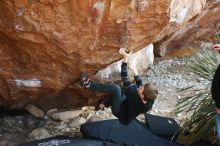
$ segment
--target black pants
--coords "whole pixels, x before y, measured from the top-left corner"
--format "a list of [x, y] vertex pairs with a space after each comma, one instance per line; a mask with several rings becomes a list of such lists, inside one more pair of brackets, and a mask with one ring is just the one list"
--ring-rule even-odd
[[110, 100], [110, 104], [112, 107], [112, 112], [114, 115], [114, 116], [118, 117], [119, 109], [120, 111], [120, 106], [122, 102], [126, 97], [125, 96], [122, 92], [120, 86], [119, 86], [115, 84], [102, 84], [94, 82], [92, 82], [89, 88], [90, 89], [94, 91], [108, 93], [112, 95], [111, 99]]

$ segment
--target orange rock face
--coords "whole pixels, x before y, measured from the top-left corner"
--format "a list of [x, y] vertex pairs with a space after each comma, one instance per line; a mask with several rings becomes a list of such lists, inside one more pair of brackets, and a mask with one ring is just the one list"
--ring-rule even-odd
[[[198, 9], [190, 9], [191, 11], [186, 14], [185, 9], [180, 16], [173, 16], [176, 12], [172, 7], [176, 6], [176, 0], [163, 0], [157, 1], [139, 0], [135, 1], [125, 0], [122, 1], [118, 0], [1, 0], [0, 3], [0, 98], [0, 106], [22, 107], [25, 103], [34, 102], [46, 108], [59, 107], [75, 107], [94, 103], [92, 94], [82, 89], [68, 89], [66, 86], [79, 80], [79, 74], [83, 71], [93, 75], [99, 70], [119, 60], [118, 49], [121, 47], [126, 47], [134, 51], [140, 50], [149, 44], [165, 40], [165, 35], [171, 35], [178, 26], [186, 23], [194, 17], [205, 11], [209, 11], [200, 6], [196, 7], [196, 2], [192, 4], [185, 4], [188, 8], [195, 7]], [[203, 15], [200, 20], [201, 27], [207, 24], [203, 21]], [[173, 23], [177, 23], [174, 29], [167, 30]], [[205, 6], [206, 0], [196, 0]], [[175, 22], [170, 18], [178, 18]], [[218, 14], [213, 11], [211, 15]], [[182, 15], [187, 16], [182, 19]], [[184, 34], [188, 32], [179, 32]], [[214, 4], [211, 5], [218, 5], [218, 3]]]

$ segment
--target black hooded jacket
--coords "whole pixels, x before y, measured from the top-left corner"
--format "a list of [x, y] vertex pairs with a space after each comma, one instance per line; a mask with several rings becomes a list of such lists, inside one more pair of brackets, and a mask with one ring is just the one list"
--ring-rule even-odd
[[220, 109], [220, 64], [217, 68], [212, 81], [211, 90], [212, 97], [215, 102], [216, 106], [216, 107]]
[[122, 103], [120, 107], [119, 115], [118, 118], [120, 122], [121, 123], [125, 125], [129, 124], [132, 120], [136, 118], [139, 114], [144, 113], [150, 110], [152, 107], [154, 103], [154, 101], [148, 101], [145, 105], [142, 101], [138, 94], [137, 89], [144, 84], [142, 84], [142, 81], [139, 76], [134, 76], [134, 77], [136, 84], [137, 85], [131, 84], [131, 83], [128, 77], [127, 68], [127, 63], [122, 62], [121, 69], [121, 76], [125, 90], [125, 94], [126, 98]]

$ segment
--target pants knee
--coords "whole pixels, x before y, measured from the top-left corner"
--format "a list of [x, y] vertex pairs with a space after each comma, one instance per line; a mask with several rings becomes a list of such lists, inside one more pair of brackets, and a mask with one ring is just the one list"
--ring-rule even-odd
[[115, 92], [121, 92], [121, 89], [119, 85], [113, 85], [113, 88]]

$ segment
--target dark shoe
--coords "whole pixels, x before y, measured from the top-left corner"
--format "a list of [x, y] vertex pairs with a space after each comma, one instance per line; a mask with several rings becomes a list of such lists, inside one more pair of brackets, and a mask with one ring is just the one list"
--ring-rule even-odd
[[82, 86], [88, 88], [90, 87], [91, 81], [89, 79], [87, 74], [83, 72], [83, 74], [82, 72], [80, 78], [81, 84]]

